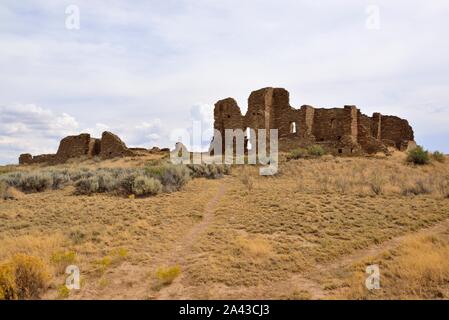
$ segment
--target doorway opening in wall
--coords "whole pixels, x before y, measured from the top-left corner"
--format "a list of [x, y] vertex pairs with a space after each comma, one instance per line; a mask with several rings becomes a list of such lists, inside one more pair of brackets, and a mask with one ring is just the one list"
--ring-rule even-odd
[[290, 125], [290, 133], [295, 133], [297, 132], [296, 123], [297, 122], [291, 122]]
[[338, 149], [338, 153], [341, 154], [343, 153], [343, 150], [342, 149]]

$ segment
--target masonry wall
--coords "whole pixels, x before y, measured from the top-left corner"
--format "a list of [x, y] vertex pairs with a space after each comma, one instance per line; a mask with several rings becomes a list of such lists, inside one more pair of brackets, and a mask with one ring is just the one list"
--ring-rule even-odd
[[56, 154], [56, 161], [62, 163], [66, 162], [69, 158], [75, 158], [88, 155], [90, 143], [91, 139], [89, 134], [82, 134], [75, 136], [68, 136], [61, 140], [58, 150]]
[[32, 156], [31, 154], [22, 154], [19, 158], [19, 164], [34, 164], [39, 163], [56, 164], [65, 163], [67, 160], [76, 158], [85, 157], [91, 158], [96, 156], [100, 156], [104, 159], [108, 159], [116, 157], [121, 157], [132, 156], [136, 154], [135, 151], [129, 149], [119, 137], [112, 133], [108, 132], [104, 132], [101, 139], [91, 138], [90, 134], [82, 134], [74, 136], [69, 136], [62, 139], [59, 146], [56, 154], [49, 154]]
[[289, 103], [289, 92], [282, 88], [264, 88], [252, 92], [248, 99], [248, 109], [246, 114], [242, 116], [240, 109], [235, 100], [231, 98], [218, 101], [215, 105], [214, 114], [214, 126], [225, 138], [225, 129], [240, 129], [244, 131], [248, 128], [256, 129], [278, 129], [279, 141], [279, 149], [283, 152], [296, 147], [316, 143], [321, 144], [331, 152], [343, 154], [351, 154], [363, 152], [372, 153], [383, 151], [387, 153], [387, 145], [392, 145], [401, 150], [409, 141], [413, 141], [413, 131], [407, 121], [394, 116], [385, 116], [375, 113], [370, 117], [362, 114], [356, 106], [345, 106], [341, 108], [315, 108], [305, 104], [299, 109], [292, 108]]

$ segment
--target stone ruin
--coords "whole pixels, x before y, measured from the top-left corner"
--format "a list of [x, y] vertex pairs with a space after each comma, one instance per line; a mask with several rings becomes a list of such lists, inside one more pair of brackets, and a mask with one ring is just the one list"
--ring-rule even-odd
[[[227, 98], [216, 102], [214, 110], [214, 128], [225, 138], [225, 129], [242, 130], [245, 134], [245, 153], [248, 149], [249, 133], [247, 129], [254, 129], [256, 133], [256, 143], [254, 147], [257, 148], [257, 129], [266, 129], [269, 137], [269, 129], [278, 129], [279, 145], [279, 151], [287, 152], [295, 148], [318, 144], [331, 153], [345, 155], [370, 154], [380, 152], [389, 153], [389, 147], [403, 151], [415, 147], [414, 132], [408, 121], [399, 117], [374, 113], [371, 117], [361, 113], [357, 107], [352, 105], [346, 105], [342, 108], [315, 108], [308, 105], [304, 105], [297, 109], [290, 106], [288, 91], [282, 88], [275, 88], [269, 87], [252, 92], [248, 99], [248, 110], [243, 116], [237, 102], [232, 98]], [[92, 138], [89, 134], [84, 133], [76, 136], [69, 136], [61, 140], [57, 153], [33, 156], [29, 154], [22, 154], [19, 158], [19, 164], [32, 164], [36, 163], [59, 164], [73, 158], [87, 157], [91, 158], [97, 156], [103, 159], [141, 155], [142, 153], [171, 152], [168, 148], [160, 149], [155, 147], [150, 150], [139, 148], [128, 148], [119, 137], [110, 132], [103, 132], [101, 139]], [[223, 153], [225, 147], [223, 142]]]
[[33, 164], [37, 163], [56, 164], [64, 163], [70, 159], [83, 157], [92, 158], [96, 156], [100, 157], [102, 159], [109, 159], [117, 157], [135, 156], [139, 154], [140, 148], [128, 148], [122, 140], [116, 135], [110, 132], [103, 132], [101, 139], [93, 138], [88, 134], [84, 133], [79, 135], [66, 137], [62, 139], [56, 154], [50, 154], [33, 156], [30, 154], [22, 154], [19, 158], [19, 164]]
[[406, 150], [415, 146], [413, 129], [406, 120], [395, 116], [383, 115], [375, 112], [371, 117], [361, 113], [357, 106], [347, 105], [342, 108], [315, 108], [306, 104], [297, 109], [290, 107], [289, 92], [282, 88], [273, 88], [269, 87], [252, 92], [248, 99], [248, 109], [245, 115], [241, 115], [241, 111], [234, 98], [227, 98], [216, 102], [214, 110], [214, 127], [225, 138], [225, 129], [241, 129], [245, 134], [245, 146], [246, 152], [249, 138], [249, 129], [255, 129], [257, 138], [257, 129], [266, 129], [269, 137], [269, 129], [278, 129], [279, 145], [279, 150], [285, 152], [298, 147], [303, 147], [313, 144], [321, 145], [324, 149], [333, 154], [340, 154], [345, 155], [383, 152], [388, 153], [388, 147], [400, 150]]

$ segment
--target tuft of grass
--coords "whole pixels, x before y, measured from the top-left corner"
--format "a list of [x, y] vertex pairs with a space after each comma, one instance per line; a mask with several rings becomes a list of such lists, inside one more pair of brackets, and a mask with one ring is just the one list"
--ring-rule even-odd
[[110, 256], [106, 256], [101, 259], [97, 261], [97, 264], [99, 268], [100, 273], [103, 274], [105, 273], [108, 268], [112, 263], [112, 260]]
[[180, 268], [177, 264], [176, 266], [168, 267], [161, 267], [157, 269], [155, 274], [156, 278], [160, 284], [164, 285], [168, 285], [170, 284], [179, 276], [181, 272]]
[[250, 170], [243, 170], [243, 171], [240, 176], [240, 180], [245, 187], [246, 187], [248, 191], [252, 191], [253, 187], [253, 179], [249, 171]]
[[72, 251], [56, 251], [58, 252], [54, 252], [50, 258], [50, 262], [54, 265], [59, 273], [64, 273], [67, 266], [74, 264], [76, 261], [76, 252]]
[[429, 163], [430, 159], [428, 151], [424, 150], [422, 146], [417, 146], [417, 147], [409, 151], [408, 150], [406, 161], [417, 165], [424, 165]]
[[58, 289], [58, 297], [61, 299], [65, 299], [69, 297], [70, 293], [70, 291], [64, 283], [63, 285], [59, 286]]
[[383, 192], [384, 181], [381, 176], [382, 175], [376, 174], [375, 174], [369, 182], [369, 185], [374, 194], [379, 195], [381, 195]]
[[128, 249], [124, 248], [118, 248], [116, 254], [117, 252], [117, 256], [122, 259], [125, 259], [128, 255], [129, 254]]

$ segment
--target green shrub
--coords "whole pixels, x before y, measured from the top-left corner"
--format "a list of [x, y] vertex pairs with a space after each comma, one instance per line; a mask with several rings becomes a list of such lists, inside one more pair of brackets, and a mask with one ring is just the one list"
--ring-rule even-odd
[[90, 195], [99, 192], [99, 182], [98, 177], [93, 176], [88, 178], [83, 178], [76, 182], [75, 186], [76, 190], [76, 193], [80, 195]]
[[178, 277], [181, 271], [179, 266], [174, 266], [172, 267], [161, 267], [156, 270], [156, 277], [160, 284], [165, 285], [171, 284], [176, 277]]
[[326, 153], [323, 147], [319, 145], [312, 145], [307, 148], [307, 153], [311, 156], [320, 157], [324, 155]]
[[417, 147], [409, 151], [407, 157], [407, 162], [415, 164], [420, 165], [428, 164], [430, 160], [428, 151], [424, 150], [422, 146], [417, 146]]
[[147, 167], [144, 172], [149, 176], [159, 180], [163, 184], [164, 191], [169, 192], [177, 191], [181, 189], [190, 179], [190, 171], [186, 166], [182, 165], [165, 164], [165, 165]]
[[139, 176], [134, 179], [132, 190], [133, 190], [133, 194], [137, 196], [142, 196], [155, 195], [159, 194], [162, 190], [162, 185], [160, 181], [156, 179], [148, 177], [143, 176]]
[[442, 152], [436, 151], [432, 153], [432, 159], [439, 162], [444, 162], [446, 157], [445, 156]]
[[294, 160], [302, 158], [306, 158], [308, 155], [308, 153], [306, 149], [302, 148], [298, 148], [291, 150], [289, 154], [287, 156], [287, 160]]

